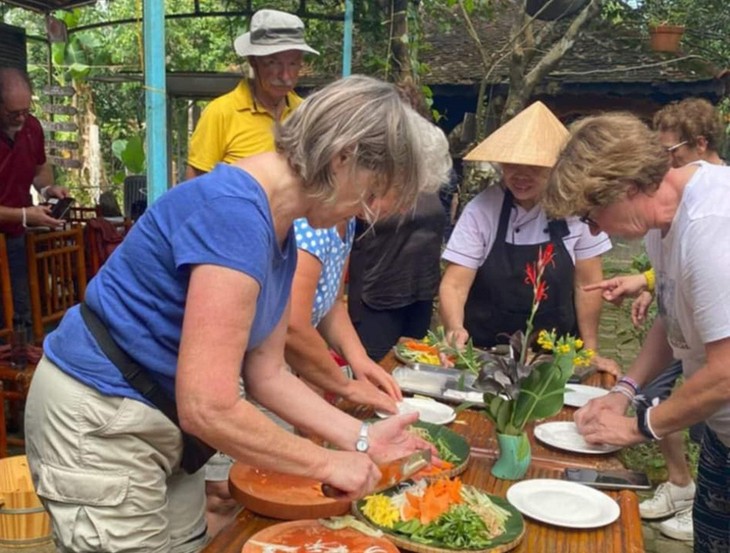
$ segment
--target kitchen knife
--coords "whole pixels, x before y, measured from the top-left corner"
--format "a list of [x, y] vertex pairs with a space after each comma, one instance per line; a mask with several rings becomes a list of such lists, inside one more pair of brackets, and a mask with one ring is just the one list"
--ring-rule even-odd
[[[376, 493], [400, 483], [431, 463], [431, 449], [423, 449], [406, 456], [378, 466], [381, 473], [381, 477], [372, 493]], [[346, 493], [327, 484], [322, 484], [322, 493], [327, 497], [335, 498], [344, 497]]]

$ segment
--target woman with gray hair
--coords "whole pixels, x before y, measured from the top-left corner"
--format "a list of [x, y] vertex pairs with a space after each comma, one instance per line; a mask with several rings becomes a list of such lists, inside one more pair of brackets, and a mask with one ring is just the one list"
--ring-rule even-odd
[[[392, 86], [364, 76], [340, 80], [310, 96], [277, 132], [277, 151], [246, 158], [175, 187], [148, 209], [87, 288], [86, 305], [71, 309], [44, 344], [45, 354], [36, 371], [27, 402], [26, 422], [27, 452], [36, 489], [52, 519], [54, 536], [60, 551], [197, 551], [206, 543], [203, 471], [196, 471], [215, 448], [252, 465], [316, 479], [342, 490], [348, 500], [363, 497], [381, 477], [376, 465], [428, 446], [405, 431], [417, 414], [395, 417], [370, 425], [336, 410], [285, 369], [284, 354], [291, 282], [297, 260], [292, 221], [305, 216], [313, 227], [331, 227], [382, 202], [387, 209], [407, 209], [429, 178], [428, 164], [412, 111], [405, 107]], [[326, 449], [278, 427], [238, 394], [241, 374], [250, 396], [305, 432], [319, 436], [339, 449]]]
[[[648, 440], [659, 440], [671, 433], [701, 421], [707, 422], [702, 444], [693, 512], [695, 552], [729, 551], [730, 545], [730, 372], [727, 367], [730, 356], [730, 242], [727, 238], [730, 215], [730, 168], [699, 161], [674, 169], [670, 168], [670, 156], [658, 137], [635, 116], [621, 113], [587, 118], [576, 123], [550, 177], [544, 205], [552, 216], [580, 215], [593, 231], [631, 238], [645, 237], [646, 249], [656, 274], [656, 287], [659, 313], [636, 359], [611, 393], [588, 404], [574, 415], [579, 429], [588, 442], [626, 446]], [[668, 366], [673, 357], [682, 361], [685, 382], [667, 399], [659, 404], [637, 401], [636, 416], [625, 417], [626, 410], [648, 384]]]

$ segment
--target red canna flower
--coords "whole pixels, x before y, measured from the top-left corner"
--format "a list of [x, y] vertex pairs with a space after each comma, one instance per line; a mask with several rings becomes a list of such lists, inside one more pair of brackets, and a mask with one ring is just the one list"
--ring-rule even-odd
[[544, 272], [548, 265], [554, 264], [554, 245], [550, 241], [544, 250], [540, 247], [537, 261], [527, 264], [525, 271], [526, 274], [525, 283], [532, 286], [533, 290], [533, 298], [531, 311], [527, 321], [527, 325], [520, 360], [523, 364], [525, 362], [529, 341], [533, 328], [533, 322], [538, 308], [541, 301], [547, 298], [547, 285], [543, 279]]

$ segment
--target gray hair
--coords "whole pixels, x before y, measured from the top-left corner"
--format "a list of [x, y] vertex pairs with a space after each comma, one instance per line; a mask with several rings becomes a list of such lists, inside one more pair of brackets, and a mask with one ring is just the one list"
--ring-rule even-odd
[[310, 95], [283, 124], [276, 126], [275, 139], [277, 150], [285, 154], [293, 168], [303, 181], [305, 192], [311, 197], [326, 201], [334, 200], [335, 190], [330, 161], [343, 152], [353, 155], [357, 167], [374, 171], [379, 177], [377, 196], [383, 196], [393, 190], [397, 193], [396, 209], [406, 209], [413, 206], [420, 191], [435, 189], [435, 180], [447, 172], [450, 162], [446, 164], [443, 156], [448, 154], [448, 145], [442, 133], [404, 104], [393, 85], [365, 76], [352, 76], [337, 81]]

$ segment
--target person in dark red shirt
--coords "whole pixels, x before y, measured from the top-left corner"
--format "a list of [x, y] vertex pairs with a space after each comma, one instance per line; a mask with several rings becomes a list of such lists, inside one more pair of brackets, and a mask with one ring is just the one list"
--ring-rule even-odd
[[30, 114], [32, 89], [26, 72], [12, 68], [0, 68], [0, 231], [6, 236], [8, 259], [13, 294], [14, 326], [27, 328], [31, 327], [31, 319], [25, 245], [25, 229], [31, 226], [59, 227], [63, 222], [50, 216], [50, 206], [33, 206], [30, 190], [32, 184], [44, 198], [62, 198], [68, 196], [68, 189], [53, 185], [52, 168], [46, 160], [43, 131], [38, 120]]

